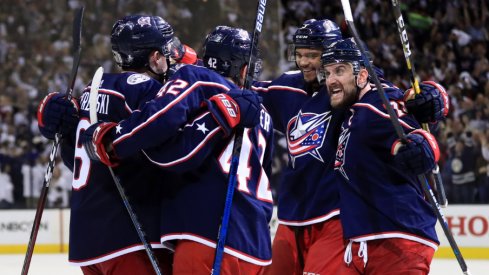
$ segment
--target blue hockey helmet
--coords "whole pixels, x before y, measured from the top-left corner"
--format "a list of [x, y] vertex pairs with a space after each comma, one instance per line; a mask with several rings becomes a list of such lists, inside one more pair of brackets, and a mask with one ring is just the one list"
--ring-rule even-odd
[[337, 24], [332, 21], [328, 19], [319, 20], [313, 19], [308, 19], [303, 23], [301, 27], [297, 29], [293, 36], [293, 40], [288, 49], [288, 56], [289, 61], [295, 61], [295, 52], [296, 48], [305, 48], [318, 49], [322, 50], [328, 47], [332, 43], [341, 39], [342, 39], [341, 31]]
[[354, 75], [360, 71], [360, 67], [365, 65], [364, 60], [362, 54], [353, 38], [349, 38], [340, 40], [332, 44], [327, 48], [323, 51], [321, 59], [323, 66], [334, 63], [352, 63]]
[[341, 39], [342, 39], [341, 31], [337, 24], [332, 21], [328, 19], [317, 20], [315, 19], [310, 19], [305, 21], [301, 27], [297, 29], [293, 37], [293, 43], [295, 47], [319, 48], [322, 49], [328, 47], [332, 43]]
[[249, 32], [243, 29], [224, 26], [217, 26], [212, 32], [208, 34], [205, 40], [203, 48], [203, 61], [205, 66], [210, 69], [215, 71], [225, 77], [229, 77], [239, 84], [240, 71], [243, 66], [247, 64], [250, 54], [251, 41]]
[[152, 51], [157, 50], [169, 58], [170, 54], [169, 50], [171, 44], [175, 37], [172, 27], [164, 20], [160, 16], [130, 15], [116, 22], [112, 28], [111, 37], [112, 50], [115, 61], [122, 69], [148, 67], [149, 55]]

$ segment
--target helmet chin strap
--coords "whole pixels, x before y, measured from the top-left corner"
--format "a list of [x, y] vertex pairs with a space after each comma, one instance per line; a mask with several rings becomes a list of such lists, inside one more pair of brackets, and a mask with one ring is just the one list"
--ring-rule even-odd
[[244, 85], [244, 80], [240, 75], [236, 75], [232, 77], [229, 78], [238, 86], [241, 87], [245, 86]]
[[318, 80], [317, 77], [315, 80], [311, 81], [309, 81], [305, 82], [305, 89], [308, 94], [311, 95], [318, 91], [320, 89], [321, 85]]
[[239, 73], [233, 76], [228, 77], [236, 84], [236, 85], [240, 87], [244, 87], [244, 85], [246, 80], [247, 74], [246, 76], [247, 70], [246, 72], [245, 67], [248, 65], [243, 65], [239, 71]]
[[167, 67], [166, 71], [162, 73], [157, 73], [153, 67], [155, 65], [151, 65], [151, 63], [147, 63], [149, 64], [146, 66], [148, 70], [149, 71], [158, 77], [157, 80], [164, 84], [167, 80], [168, 73], [169, 69], [170, 60], [169, 57], [166, 57]]

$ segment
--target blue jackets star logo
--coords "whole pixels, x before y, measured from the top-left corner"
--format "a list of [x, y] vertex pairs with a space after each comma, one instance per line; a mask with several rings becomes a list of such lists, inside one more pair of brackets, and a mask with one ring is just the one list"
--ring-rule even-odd
[[203, 131], [201, 132], [205, 135], [207, 131], [209, 131], [206, 127], [205, 122], [204, 122], [201, 124], [196, 123], [197, 127], [198, 128], [195, 130], [199, 131]]
[[303, 113], [300, 111], [295, 117], [290, 120], [287, 126], [287, 133], [288, 149], [292, 164], [294, 167], [295, 159], [306, 155], [310, 155], [322, 162], [324, 162], [318, 150], [322, 147], [326, 133], [327, 132], [331, 116], [329, 111], [321, 114], [307, 113]]

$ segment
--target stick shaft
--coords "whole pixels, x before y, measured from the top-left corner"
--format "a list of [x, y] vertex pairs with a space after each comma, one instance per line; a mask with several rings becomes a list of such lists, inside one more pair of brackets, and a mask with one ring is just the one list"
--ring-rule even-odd
[[[243, 135], [244, 130], [240, 128], [236, 130], [233, 147], [229, 174], [228, 177], [228, 184], [223, 215], [221, 219], [217, 241], [213, 266], [211, 273], [213, 275], [219, 275], [220, 273], [221, 266], [229, 221], [232, 208], [232, 204], [237, 177], [237, 172], [239, 164], [239, 158], [241, 150]], [[251, 39], [250, 54], [248, 62], [246, 77], [244, 82], [244, 86], [247, 90], [250, 88], [253, 80], [255, 68], [255, 63], [257, 56], [257, 49], [263, 26], [267, 0], [258, 0], [256, 16], [253, 34]]]
[[[143, 245], [151, 263], [156, 274], [158, 275], [162, 275], [158, 262], [149, 243], [146, 239], [142, 226], [138, 220], [137, 216], [130, 203], [121, 184], [119, 179], [116, 175], [111, 167], [106, 167], [108, 168], [125, 207], [130, 217], [134, 227]], [[102, 67], [99, 67], [96, 71], [92, 80], [89, 97], [89, 112], [90, 120], [92, 124], [98, 121], [97, 115], [98, 93], [99, 89], [101, 85], [102, 78], [104, 71]]]
[[[50, 152], [48, 164], [44, 178], [42, 187], [33, 223], [25, 257], [21, 274], [24, 275], [28, 274], [29, 268], [37, 237], [45, 205], [50, 183], [55, 165], [55, 160], [61, 140], [61, 134], [56, 133], [52, 148]], [[72, 68], [70, 76], [70, 82], [67, 88], [66, 94], [68, 99], [71, 100], [72, 94], [81, 56], [81, 39], [82, 25], [84, 8], [83, 6], [77, 10], [74, 18], [73, 27], [73, 47], [74, 51]]]
[[[419, 94], [421, 91], [419, 83], [419, 78], [414, 67], [414, 63], [412, 60], [412, 53], [410, 49], [409, 41], [404, 20], [402, 14], [398, 0], [391, 0], [398, 30], [406, 62], [407, 67], [409, 72], [411, 83], [414, 88], [416, 94]], [[442, 179], [440, 174], [438, 164], [433, 171], [429, 176], [429, 180], [433, 183], [436, 188], [436, 194], [438, 195], [438, 199], [442, 207], [446, 207], [448, 203], [446, 197]], [[429, 127], [427, 123], [422, 123], [422, 128], [426, 131], [430, 132]]]
[[[377, 88], [377, 90], [389, 114], [392, 123], [395, 129], [397, 134], [402, 141], [406, 142], [406, 137], [398, 120], [397, 119], [397, 115], [394, 111], [388, 100], [377, 76], [373, 70], [372, 66], [365, 53], [366, 53], [355, 26], [351, 14], [351, 9], [348, 0], [341, 0], [348, 27], [354, 38], [363, 56], [365, 65]], [[457, 259], [464, 274], [469, 274], [468, 269], [456, 242], [448, 226], [445, 218], [426, 178], [424, 175], [418, 175], [418, 179], [421, 183], [426, 196], [427, 197], [444, 232]]]

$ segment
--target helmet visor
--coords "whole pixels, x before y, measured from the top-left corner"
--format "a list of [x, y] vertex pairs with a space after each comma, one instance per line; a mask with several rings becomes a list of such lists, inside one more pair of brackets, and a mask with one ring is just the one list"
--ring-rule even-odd
[[287, 52], [287, 60], [293, 62], [297, 61], [296, 60], [295, 53], [295, 48], [296, 50], [295, 44], [291, 43], [289, 45], [288, 43]]
[[179, 37], [173, 37], [170, 41], [166, 43], [166, 44], [163, 48], [163, 54], [167, 57], [171, 59], [169, 60], [173, 63], [177, 62], [182, 59], [183, 55], [184, 57], [185, 51], [183, 45], [178, 38]]

